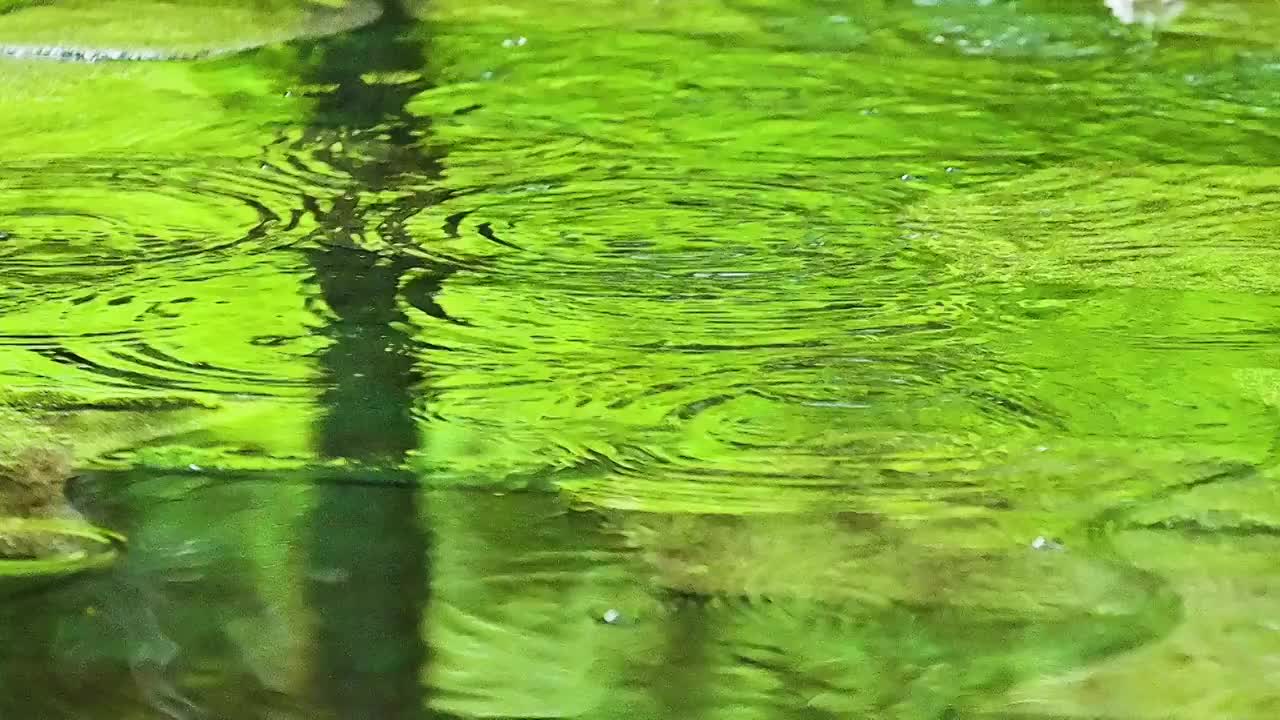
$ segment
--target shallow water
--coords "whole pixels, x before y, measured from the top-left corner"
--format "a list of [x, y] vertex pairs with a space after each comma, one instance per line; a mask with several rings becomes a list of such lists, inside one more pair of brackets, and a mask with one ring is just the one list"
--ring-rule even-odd
[[1277, 707], [1276, 455], [1280, 254], [1271, 233], [1279, 201], [1280, 15], [1266, 3], [1194, 3], [1160, 31], [1121, 24], [1102, 3], [700, 1], [677, 4], [440, 1], [351, 32], [208, 61], [80, 64], [6, 60], [0, 98], [25, 110], [0, 121], [0, 401], [59, 409], [84, 458], [70, 497], [86, 518], [128, 536], [128, 552], [108, 570], [47, 584], [0, 585], [6, 637], [0, 717], [75, 718], [533, 717], [1274, 718]]

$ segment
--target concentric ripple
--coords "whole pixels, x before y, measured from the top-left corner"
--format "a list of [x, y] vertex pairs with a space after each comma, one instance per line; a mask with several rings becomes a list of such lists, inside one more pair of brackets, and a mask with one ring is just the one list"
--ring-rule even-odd
[[11, 388], [61, 387], [83, 391], [200, 391], [230, 394], [298, 394], [310, 386], [313, 370], [300, 361], [324, 343], [312, 332], [316, 319], [308, 305], [307, 266], [289, 248], [314, 229], [308, 198], [328, 192], [322, 179], [260, 163], [225, 162], [212, 159], [99, 158], [6, 165], [0, 178], [0, 260], [6, 290], [0, 296], [0, 345], [6, 348], [0, 370]]
[[196, 268], [141, 268], [122, 272], [111, 287], [68, 287], [4, 314], [0, 321], [0, 376], [11, 389], [59, 388], [87, 394], [192, 391], [234, 396], [314, 394], [314, 370], [306, 359], [325, 343], [314, 331], [317, 318], [309, 306], [308, 271], [292, 254], [263, 254], [251, 262], [203, 260]]
[[123, 269], [163, 263], [188, 263], [221, 253], [261, 252], [285, 245], [299, 237], [303, 220], [301, 208], [311, 189], [293, 185], [297, 178], [284, 176], [265, 166], [177, 159], [111, 158], [21, 164], [8, 162], [0, 172], [0, 264], [9, 278], [56, 279], [104, 277], [118, 274]]
[[[1233, 76], [1191, 44], [1160, 45], [1097, 8], [942, 3], [841, 17], [745, 2], [717, 14], [703, 4], [656, 17], [637, 12], [637, 32], [599, 30], [597, 21], [567, 13], [533, 22], [526, 5], [513, 1], [476, 19], [448, 4], [436, 10], [449, 29], [439, 41], [445, 84], [414, 99], [410, 109], [430, 118], [443, 160], [444, 200], [414, 215], [407, 225], [422, 255], [457, 270], [426, 305], [407, 302], [423, 345], [425, 462], [435, 476], [469, 481], [547, 469], [580, 500], [616, 508], [698, 512], [755, 512], [841, 508], [887, 515], [1003, 523], [1004, 509], [1019, 507], [1018, 533], [1080, 521], [1101, 505], [1267, 458], [1271, 409], [1227, 367], [1261, 366], [1271, 306], [1228, 300], [1227, 291], [1264, 286], [1267, 266], [1261, 227], [1242, 220], [1224, 242], [1227, 217], [1266, 217], [1270, 176], [1243, 179], [1214, 169], [1261, 163], [1280, 138], [1264, 119], [1280, 108], [1266, 89], [1267, 55], [1240, 55]], [[1152, 301], [1177, 303], [1159, 322], [1140, 321], [1137, 309]], [[1227, 279], [1225, 265], [1241, 260], [1257, 266]], [[1206, 295], [1159, 294], [1187, 285], [1212, 291]], [[1177, 247], [1162, 248], [1153, 233], [1180, 239]], [[1213, 320], [1230, 339], [1210, 338]]]
[[[977, 303], [973, 288], [936, 281], [931, 256], [894, 242], [882, 213], [902, 191], [903, 182], [867, 171], [848, 174], [846, 187], [819, 187], [798, 178], [752, 183], [689, 168], [683, 178], [614, 169], [609, 177], [546, 180], [457, 196], [416, 216], [411, 227], [425, 252], [463, 267], [434, 298], [446, 316], [415, 315], [425, 343], [445, 351], [430, 354], [430, 431], [437, 449], [460, 441], [465, 459], [444, 451], [435, 472], [484, 473], [604, 461], [661, 472], [672, 493], [682, 477], [732, 493], [738, 488], [828, 487], [832, 492], [810, 494], [810, 503], [830, 498], [860, 476], [910, 468], [953, 471], [982, 465], [987, 452], [964, 438], [984, 427], [1015, 434], [1054, 427], [1055, 418], [1004, 378], [1010, 370], [989, 346], [993, 336], [1018, 320]], [[957, 421], [974, 424], [956, 436]]]

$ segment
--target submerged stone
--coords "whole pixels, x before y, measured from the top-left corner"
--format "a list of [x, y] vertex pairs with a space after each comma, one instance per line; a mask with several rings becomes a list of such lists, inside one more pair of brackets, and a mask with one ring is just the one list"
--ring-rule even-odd
[[127, 60], [163, 60], [217, 56], [296, 39], [329, 35], [365, 25], [378, 17], [382, 6], [373, 0], [311, 0], [299, 2], [288, 0], [211, 0], [178, 4], [148, 0], [128, 2], [99, 3], [74, 0], [60, 3], [17, 5], [0, 14], [0, 52], [2, 56], [89, 62]]
[[[63, 494], [64, 485], [71, 472], [71, 453], [68, 447], [49, 429], [14, 411], [0, 409], [0, 519], [65, 517], [74, 514]], [[15, 531], [11, 528], [0, 527], [0, 557], [15, 558], [39, 557], [58, 551], [64, 543], [49, 534]]]

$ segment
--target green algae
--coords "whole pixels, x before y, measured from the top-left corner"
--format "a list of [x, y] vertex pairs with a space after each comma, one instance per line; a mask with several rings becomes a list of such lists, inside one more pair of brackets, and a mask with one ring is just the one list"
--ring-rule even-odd
[[[54, 547], [59, 551], [32, 558], [0, 560], [0, 578], [4, 578], [5, 591], [12, 589], [11, 578], [53, 578], [92, 569], [99, 569], [110, 565], [117, 555], [117, 550], [125, 541], [124, 536], [80, 522], [43, 518], [7, 518], [0, 518], [0, 537], [7, 544], [18, 540], [28, 546]], [[68, 549], [61, 546], [69, 540], [90, 545], [91, 551], [76, 546]], [[6, 551], [5, 557], [11, 557]]]
[[[1129, 131], [1123, 107], [1086, 131], [1068, 108], [1082, 93], [1111, 98], [1136, 68], [1088, 59], [1123, 48], [1155, 62], [1148, 40], [1089, 14], [1037, 6], [1015, 17], [1055, 29], [1053, 36], [1022, 33], [1019, 48], [972, 39], [957, 65], [958, 36], [936, 43], [929, 22], [994, 32], [1013, 9], [989, 12], [957, 2], [926, 11], [872, 10], [852, 24], [878, 29], [842, 57], [822, 41], [794, 50], [806, 29], [776, 24], [794, 11], [753, 6], [731, 14], [704, 3], [611, 25], [596, 16], [547, 11], [520, 44], [534, 11], [515, 2], [486, 9], [483, 22], [447, 5], [433, 11], [450, 84], [417, 96], [410, 109], [436, 119], [434, 141], [450, 147], [444, 179], [466, 195], [413, 218], [426, 257], [470, 265], [436, 296], [453, 325], [414, 313], [430, 342], [458, 352], [433, 357], [431, 409], [421, 468], [444, 481], [467, 483], [550, 464], [566, 472], [560, 486], [582, 502], [633, 511], [755, 513], [846, 509], [913, 519], [987, 518], [1010, 537], [1081, 531], [1091, 514], [1268, 457], [1267, 435], [1232, 432], [1230, 423], [1265, 428], [1271, 411], [1241, 391], [1231, 369], [1205, 372], [1217, 362], [1261, 366], [1266, 354], [1190, 352], [1172, 365], [1160, 350], [1111, 330], [1140, 305], [1166, 306], [1193, 287], [1218, 294], [1210, 300], [1189, 299], [1131, 333], [1169, 331], [1169, 344], [1225, 327], [1224, 296], [1268, 287], [1264, 228], [1230, 214], [1244, 206], [1265, 210], [1269, 176], [1233, 166], [1155, 165], [1090, 171], [1083, 162], [1027, 171], [1060, 155], [1164, 153], [1163, 137]], [[926, 50], [901, 63], [884, 54], [918, 34]], [[1181, 237], [1203, 244], [1146, 253], [1143, 239]], [[1172, 73], [1136, 70], [1154, 92], [1174, 92]], [[1094, 303], [1054, 289], [1100, 287], [1118, 290]], [[1242, 140], [1203, 152], [1252, 153], [1264, 144]], [[1211, 130], [1266, 138], [1260, 123]], [[1011, 268], [972, 236], [1007, 245]], [[1117, 224], [1133, 236], [1134, 253], [1109, 231]], [[440, 232], [450, 214], [467, 216], [456, 232]], [[1229, 226], [1239, 252], [1212, 239]], [[1266, 311], [1243, 298], [1236, 309], [1247, 317]], [[1164, 62], [1191, 64], [1188, 52], [1174, 51]], [[1209, 407], [1222, 432], [1199, 423]], [[1028, 68], [1027, 56], [1061, 61]], [[982, 196], [1014, 187], [1023, 197]], [[1190, 140], [1170, 153], [1203, 151]], [[997, 507], [1019, 509], [1011, 523]], [[928, 129], [946, 116], [946, 133]], [[1117, 262], [1099, 266], [1114, 246]], [[1063, 92], [1032, 91], [1047, 82]]]
[[110, 566], [124, 537], [92, 525], [80, 518], [65, 499], [64, 486], [71, 473], [73, 454], [68, 437], [43, 420], [42, 416], [0, 406], [0, 593], [6, 594], [65, 576]]
[[[1184, 535], [1176, 532], [1145, 530], [1125, 531], [1116, 538], [1121, 549], [1137, 563], [1168, 579], [1171, 589], [1185, 600], [1184, 619], [1165, 638], [1092, 665], [1025, 683], [1006, 698], [986, 704], [986, 709], [999, 713], [1017, 712], [1030, 717], [1072, 717], [1087, 712], [1109, 717], [1167, 718], [1265, 717], [1273, 713], [1280, 700], [1273, 685], [1254, 673], [1259, 663], [1269, 664], [1278, 651], [1271, 619], [1276, 611], [1274, 573], [1270, 570], [1278, 544], [1272, 535], [1247, 532], [1243, 533]], [[1151, 678], [1176, 678], [1175, 682], [1151, 683]]]
[[[520, 482], [550, 463], [552, 482], [579, 506], [613, 513], [643, 560], [642, 583], [728, 604], [697, 619], [764, 617], [749, 651], [707, 631], [756, 662], [712, 666], [706, 711], [785, 717], [789, 690], [832, 715], [936, 717], [972, 702], [1002, 713], [1066, 711], [1060, 705], [993, 701], [1017, 674], [935, 662], [954, 674], [920, 679], [860, 656], [885, 685], [856, 683], [856, 662], [837, 663], [835, 646], [885, 659], [894, 621], [867, 608], [954, 604], [957, 626], [1001, 610], [1031, 625], [1055, 614], [1111, 619], [1093, 655], [1065, 638], [993, 660], [1054, 677], [1089, 677], [1071, 666], [1179, 631], [1185, 578], [1113, 532], [1220, 521], [1201, 532], [1260, 533], [1266, 484], [1238, 485], [1274, 460], [1273, 355], [1264, 338], [1277, 317], [1265, 218], [1272, 207], [1272, 55], [1226, 25], [1149, 33], [1110, 20], [1103, 5], [938, 3], [923, 8], [885, 2], [856, 14], [777, 3], [612, 8], [620, 17], [517, 3], [431, 6], [445, 85], [417, 96], [409, 108], [432, 121], [452, 198], [412, 219], [421, 257], [462, 267], [434, 298], [439, 306], [410, 313], [432, 351], [421, 365], [432, 394], [419, 407], [425, 447], [415, 461], [436, 483], [492, 487], [496, 477]], [[449, 680], [468, 712], [527, 713], [554, 696], [586, 702], [603, 694], [487, 687], [475, 669], [494, 659], [511, 623], [546, 641], [535, 652], [551, 656], [548, 612], [531, 608], [493, 628], [443, 616], [440, 623], [478, 644], [452, 660], [474, 671]], [[830, 607], [878, 629], [823, 643], [805, 634]], [[1221, 495], [1213, 511], [1176, 510], [1205, 493]], [[599, 657], [596, 635], [578, 626], [583, 654]], [[1146, 700], [1154, 718], [1172, 707]], [[1139, 701], [1120, 712], [1142, 718]]]
[[1280, 256], [1269, 246], [1267, 217], [1280, 200], [1280, 177], [1270, 168], [1159, 165], [1050, 168], [976, 191], [942, 196], [909, 208], [905, 224], [948, 261], [950, 268], [973, 281], [1010, 281], [1028, 283], [1274, 294]]
[[[11, 235], [0, 258], [20, 288], [2, 299], [0, 374], [14, 408], [50, 410], [123, 505], [139, 571], [191, 584], [170, 620], [190, 652], [290, 697], [310, 697], [333, 620], [323, 594], [374, 598], [353, 628], [416, 592], [432, 598], [406, 620], [433, 654], [411, 670], [437, 710], [469, 716], [948, 717], [978, 708], [1020, 716], [1267, 717], [1268, 692], [1247, 685], [1248, 659], [1269, 656], [1265, 561], [1276, 520], [1270, 488], [1275, 422], [1273, 266], [1265, 218], [1275, 208], [1274, 56], [1240, 24], [1196, 25], [1196, 8], [1156, 35], [1118, 25], [1100, 3], [871, 3], [857, 14], [837, 3], [752, 2], [664, 3], [436, 3], [418, 8], [434, 34], [429, 68], [361, 68], [356, 81], [306, 69], [322, 52], [282, 48], [232, 60], [182, 64], [5, 64], [2, 94], [31, 113], [0, 122], [0, 230]], [[329, 405], [370, 403], [359, 344], [412, 363], [408, 402], [418, 434], [409, 475], [399, 463], [333, 457], [322, 436]], [[376, 545], [406, 541], [366, 511], [401, 493], [430, 538], [431, 579], [381, 578]], [[339, 248], [334, 263], [395, 277], [386, 295], [322, 288], [315, 258]], [[409, 103], [354, 129], [322, 108], [368, 97], [418, 93]], [[1150, 677], [1195, 675], [1222, 692], [1208, 701], [1144, 693]], [[357, 594], [316, 546], [350, 550], [371, 573]], [[238, 600], [209, 609], [208, 584]], [[382, 322], [412, 342], [380, 345]], [[373, 646], [367, 632], [343, 653]]]
[[48, 426], [27, 415], [6, 409], [0, 411], [0, 476], [4, 491], [0, 496], [0, 516], [20, 516], [45, 515], [59, 511], [65, 506], [62, 494], [63, 484], [70, 473], [70, 452], [65, 439]]

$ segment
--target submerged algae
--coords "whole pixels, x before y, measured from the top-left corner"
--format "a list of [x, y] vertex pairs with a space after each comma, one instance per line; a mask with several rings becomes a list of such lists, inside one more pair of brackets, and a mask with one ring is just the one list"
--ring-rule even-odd
[[71, 471], [71, 452], [66, 442], [49, 428], [15, 411], [0, 408], [0, 516], [45, 516], [57, 514], [64, 509], [63, 486]]
[[46, 559], [56, 555], [68, 560], [82, 559], [93, 552], [91, 546], [111, 546], [123, 539], [88, 524], [67, 497], [67, 488], [79, 467], [102, 463], [101, 456], [159, 437], [184, 431], [208, 419], [218, 406], [207, 401], [177, 396], [126, 396], [96, 397], [66, 392], [47, 393], [0, 393], [0, 558]]

